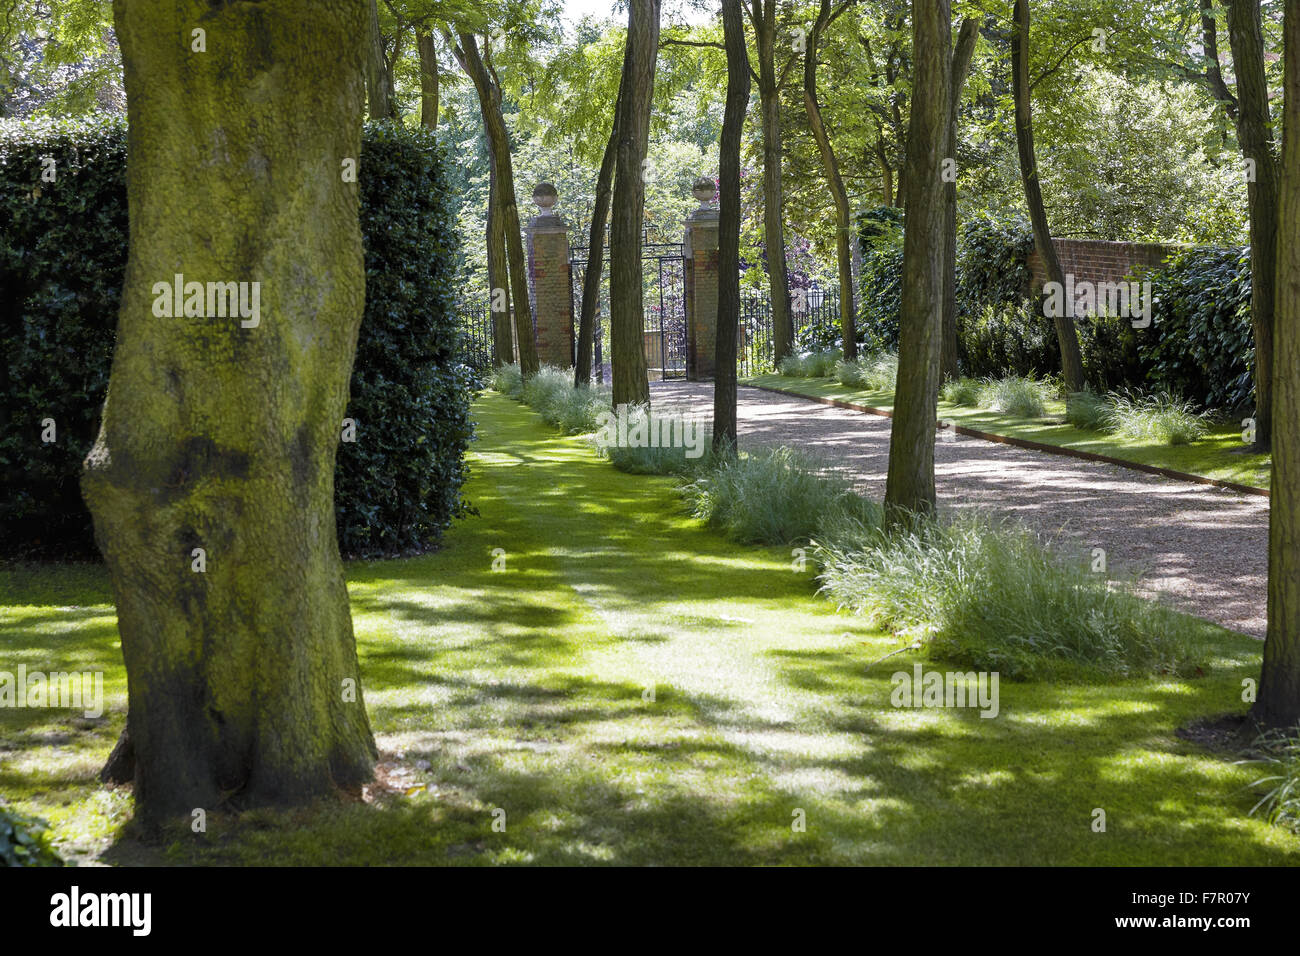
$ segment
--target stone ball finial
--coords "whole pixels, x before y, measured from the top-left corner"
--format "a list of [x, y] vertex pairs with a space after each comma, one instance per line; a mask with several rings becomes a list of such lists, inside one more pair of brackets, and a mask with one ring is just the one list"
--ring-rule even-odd
[[559, 198], [554, 184], [543, 182], [537, 185], [532, 194], [533, 201], [544, 214], [548, 214]]
[[696, 179], [692, 189], [692, 193], [695, 198], [703, 204], [707, 204], [712, 201], [716, 193], [717, 189], [716, 183], [712, 178], [705, 176], [701, 176]]

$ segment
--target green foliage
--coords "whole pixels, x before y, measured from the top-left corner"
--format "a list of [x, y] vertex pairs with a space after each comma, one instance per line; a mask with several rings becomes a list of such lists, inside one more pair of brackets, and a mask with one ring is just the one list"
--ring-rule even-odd
[[1110, 398], [1088, 389], [1078, 392], [1068, 393], [1066, 400], [1066, 422], [1078, 428], [1095, 431], [1103, 431], [1109, 428], [1111, 414], [1113, 407]]
[[1109, 400], [1111, 406], [1107, 421], [1108, 429], [1129, 440], [1171, 445], [1187, 444], [1204, 436], [1207, 432], [1206, 415], [1195, 411], [1194, 406], [1167, 393], [1143, 396], [1125, 392], [1113, 393]]
[[844, 386], [854, 388], [861, 386], [863, 368], [858, 360], [842, 360], [836, 364], [834, 377]]
[[837, 373], [838, 366], [843, 360], [842, 352], [836, 348], [827, 348], [788, 356], [780, 362], [779, 373], [784, 376], [814, 378], [829, 377]]
[[[91, 525], [78, 490], [82, 462], [96, 435], [111, 362], [127, 248], [125, 124], [97, 117], [85, 122], [0, 122], [0, 286], [8, 304], [0, 334], [0, 468], [7, 492], [0, 504], [0, 550], [9, 555], [54, 557], [94, 555]], [[451, 520], [467, 511], [459, 492], [465, 479], [463, 457], [473, 431], [467, 408], [474, 389], [472, 373], [455, 363], [454, 273], [457, 247], [443, 152], [429, 132], [390, 125], [369, 125], [363, 135], [360, 220], [365, 250], [367, 295], [346, 415], [356, 421], [357, 442], [340, 442], [336, 472], [336, 512], [341, 551], [350, 554], [400, 553], [432, 546]], [[42, 418], [55, 419], [57, 442], [41, 442]], [[45, 156], [55, 159], [56, 182], [41, 181]]]
[[1050, 320], [1034, 311], [1026, 300], [1016, 304], [986, 305], [973, 315], [958, 313], [958, 330], [965, 372], [976, 377], [997, 377], [1008, 374], [1023, 375], [1055, 373], [1060, 367], [1058, 343]]
[[957, 304], [959, 316], [975, 317], [989, 307], [997, 308], [1018, 306], [1026, 300], [1031, 280], [1028, 258], [1033, 249], [1033, 234], [1028, 223], [1020, 219], [999, 220], [986, 216], [975, 216], [962, 223], [958, 235], [957, 262]]
[[1248, 255], [1237, 249], [1199, 249], [1180, 251], [1151, 275], [1154, 301], [1152, 329], [1139, 330], [1138, 354], [1146, 370], [1146, 385], [1152, 389], [1181, 395], [1200, 406], [1233, 410], [1249, 408], [1253, 402], [1253, 335], [1250, 316], [1250, 275]]
[[870, 357], [861, 361], [860, 384], [867, 389], [874, 390], [891, 391], [895, 388], [898, 370], [898, 358], [896, 354], [891, 352], [884, 352]]
[[717, 467], [688, 484], [684, 491], [695, 515], [740, 543], [785, 545], [810, 539], [827, 514], [845, 514], [874, 525], [879, 519], [878, 506], [856, 494], [849, 479], [830, 473], [818, 461], [786, 447], [721, 459]]
[[1126, 676], [1140, 674], [1195, 674], [1206, 661], [1195, 622], [1089, 570], [1085, 560], [1071, 560], [1044, 547], [1035, 534], [1022, 526], [996, 523], [976, 515], [964, 515], [949, 523], [920, 518], [899, 530], [885, 530], [866, 524], [824, 528], [816, 546], [823, 592], [839, 604], [910, 641], [928, 645], [931, 655], [1013, 678], [1037, 679], [1055, 676], [1065, 668], [1085, 676]]
[[[608, 458], [617, 470], [632, 474], [667, 475], [692, 479], [717, 467], [719, 459], [713, 453], [710, 427], [699, 424], [694, 426], [699, 445], [694, 449], [688, 448], [686, 443], [653, 447], [610, 444], [599, 448], [600, 454]], [[666, 426], [674, 434], [687, 435], [686, 425], [689, 420], [682, 416], [655, 413], [653, 420], [662, 431]], [[644, 407], [629, 409], [627, 431], [632, 432], [649, 413]]]
[[1046, 415], [1046, 402], [1051, 399], [1051, 384], [1030, 377], [1009, 376], [999, 379], [992, 379], [981, 382], [978, 388], [977, 405], [1019, 418], [1039, 418]]
[[943, 401], [960, 406], [975, 406], [979, 404], [979, 400], [981, 384], [978, 380], [967, 377], [963, 377], [955, 379], [950, 379], [941, 386], [940, 396]]
[[602, 386], [586, 386], [575, 389], [572, 373], [552, 366], [543, 366], [536, 375], [524, 381], [517, 363], [500, 367], [494, 370], [491, 382], [493, 389], [532, 407], [549, 423], [567, 434], [584, 434], [597, 430], [600, 413], [611, 411], [611, 390]]
[[53, 847], [48, 823], [38, 817], [27, 815], [6, 806], [0, 805], [0, 861], [7, 867], [63, 867], [64, 862]]
[[897, 350], [901, 307], [903, 264], [903, 245], [902, 210], [891, 207], [880, 207], [863, 213], [858, 220], [858, 239], [862, 256], [857, 334], [863, 351]]
[[518, 401], [523, 401], [523, 379], [520, 366], [517, 362], [496, 367], [492, 372], [489, 381], [492, 389]]
[[1251, 816], [1263, 809], [1265, 819], [1273, 825], [1300, 832], [1300, 726], [1289, 732], [1275, 730], [1265, 734], [1255, 743], [1262, 756], [1245, 762], [1258, 765], [1272, 772], [1252, 782], [1253, 788], [1267, 788], [1261, 798], [1251, 810]]

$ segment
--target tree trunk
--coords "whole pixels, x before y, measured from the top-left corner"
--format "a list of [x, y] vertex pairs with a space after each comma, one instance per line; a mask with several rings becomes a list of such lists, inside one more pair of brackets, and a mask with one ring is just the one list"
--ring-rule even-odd
[[817, 45], [830, 20], [830, 0], [820, 0], [819, 14], [806, 43], [804, 70], [803, 98], [811, 129], [819, 148], [824, 171], [836, 210], [836, 247], [839, 282], [841, 327], [844, 359], [850, 360], [856, 359], [855, 317], [850, 242], [851, 227], [849, 203], [834, 151], [822, 119], [816, 91]]
[[1288, 2], [1285, 11], [1285, 101], [1283, 121], [1283, 153], [1279, 196], [1280, 220], [1278, 257], [1273, 400], [1277, 427], [1273, 436], [1269, 557], [1268, 623], [1259, 688], [1252, 716], [1266, 728], [1294, 728], [1300, 720], [1300, 152], [1300, 4]]
[[370, 0], [368, 7], [368, 21], [365, 28], [368, 40], [365, 70], [368, 115], [372, 119], [389, 119], [395, 117], [395, 105], [391, 96], [392, 84], [383, 50], [383, 45], [378, 16], [377, 0]]
[[614, 197], [610, 236], [610, 294], [613, 404], [648, 404], [650, 399], [643, 339], [643, 281], [641, 255], [641, 235], [644, 206], [644, 162], [648, 146], [649, 122], [659, 38], [660, 0], [629, 0], [629, 23], [626, 41], [622, 98], [618, 125]]
[[712, 442], [714, 450], [723, 454], [734, 454], [737, 441], [737, 332], [740, 308], [739, 258], [740, 208], [740, 147], [750, 94], [750, 78], [741, 4], [743, 0], [722, 0], [722, 14], [727, 65], [727, 89], [719, 153], [720, 172], [719, 193], [718, 288], [715, 350], [714, 417]]
[[[957, 188], [954, 180], [945, 184], [945, 189], [943, 330], [940, 366], [940, 381], [958, 376], [958, 343], [956, 311], [957, 207]], [[980, 18], [968, 17], [963, 22], [952, 58], [949, 106], [949, 122], [945, 156], [954, 160], [959, 139], [959, 113], [962, 91], [979, 34]]]
[[1274, 288], [1277, 253], [1278, 170], [1273, 145], [1259, 0], [1232, 0], [1228, 3], [1227, 21], [1236, 77], [1238, 109], [1237, 130], [1243, 155], [1254, 167], [1254, 176], [1248, 183], [1251, 253], [1251, 309], [1255, 349], [1255, 451], [1268, 451], [1271, 446], [1272, 426], [1272, 369]]
[[575, 387], [590, 384], [594, 348], [596, 316], [598, 312], [600, 288], [603, 269], [606, 228], [612, 196], [612, 183], [618, 144], [619, 117], [623, 83], [622, 79], [616, 100], [610, 136], [603, 153], [596, 184], [593, 215], [590, 226], [587, 263], [583, 279], [583, 288], [580, 309], [575, 376]]
[[497, 169], [493, 154], [489, 150], [489, 196], [486, 229], [487, 255], [489, 290], [489, 311], [492, 323], [494, 365], [499, 366], [513, 363], [514, 355], [509, 278], [506, 252], [504, 219], [501, 213]]
[[534, 375], [540, 369], [528, 289], [528, 276], [514, 186], [512, 161], [508, 134], [503, 117], [501, 88], [479, 52], [476, 37], [461, 31], [458, 35], [459, 44], [453, 45], [454, 55], [476, 87], [489, 147], [496, 173], [497, 203], [496, 208], [501, 220], [508, 263], [510, 296], [521, 371], [525, 379]]
[[793, 352], [793, 330], [790, 307], [790, 295], [783, 226], [784, 203], [783, 190], [780, 98], [775, 63], [776, 27], [776, 0], [751, 0], [750, 14], [759, 64], [758, 79], [762, 126], [763, 160], [764, 246], [766, 255], [772, 315], [774, 360], [776, 364]]
[[[1024, 189], [1034, 236], [1035, 246], [1043, 260], [1048, 279], [1064, 286], [1064, 273], [1054, 246], [1043, 202], [1035, 155], [1029, 70], [1030, 9], [1027, 0], [1015, 0], [1012, 31], [1013, 87], [1018, 152]], [[1075, 324], [1069, 314], [1053, 318], [1061, 355], [1063, 377], [1068, 391], [1081, 391], [1084, 386], [1082, 359]]]
[[[87, 457], [82, 487], [111, 578], [129, 690], [128, 736], [117, 766], [133, 766], [138, 818], [148, 826], [202, 807], [288, 805], [356, 789], [370, 777], [376, 753], [362, 698], [346, 585], [335, 532], [334, 469], [365, 293], [357, 184], [343, 181], [339, 162], [359, 156], [366, 55], [366, 8], [346, 3], [235, 4], [207, 9], [202, 24], [221, 40], [196, 57], [179, 41], [195, 24], [193, 4], [149, 4], [116, 0], [113, 14], [123, 58], [129, 120], [127, 182], [130, 242], [112, 371], [97, 442]], [[211, 291], [217, 282], [246, 283], [248, 309], [230, 316]], [[209, 290], [186, 301], [199, 312], [162, 317], [180, 278]], [[206, 551], [206, 571], [192, 571], [195, 547]]]
[[436, 129], [438, 121], [439, 103], [439, 79], [436, 43], [432, 34], [426, 31], [419, 31], [417, 35], [417, 44], [420, 66], [421, 94], [421, 125], [430, 129]]
[[907, 185], [905, 204], [904, 261], [900, 318], [899, 360], [885, 500], [887, 518], [893, 523], [912, 513], [932, 513], [935, 508], [934, 450], [944, 287], [945, 250], [943, 244], [945, 197], [942, 168], [950, 123], [949, 97], [952, 87], [950, 0], [914, 0], [913, 8], [914, 81], [904, 180]]

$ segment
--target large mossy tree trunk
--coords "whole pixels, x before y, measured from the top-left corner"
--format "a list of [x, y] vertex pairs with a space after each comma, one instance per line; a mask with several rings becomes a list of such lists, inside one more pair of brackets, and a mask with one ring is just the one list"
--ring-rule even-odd
[[[957, 230], [957, 187], [954, 176], [953, 181], [945, 183], [944, 238], [945, 260], [940, 381], [958, 376], [958, 348], [956, 288]], [[980, 21], [979, 17], [969, 17], [963, 20], [952, 58], [947, 156], [955, 161], [959, 135], [959, 111], [963, 89], [979, 34]]]
[[[1012, 60], [1012, 80], [1018, 153], [1022, 180], [1036, 248], [1043, 261], [1048, 280], [1064, 287], [1065, 276], [1053, 243], [1043, 200], [1036, 160], [1033, 129], [1030, 75], [1030, 15], [1029, 0], [1016, 0], [1014, 5], [1011, 42]], [[1053, 319], [1061, 357], [1063, 377], [1068, 391], [1081, 391], [1084, 387], [1084, 374], [1077, 332], [1073, 319], [1066, 313]]]
[[719, 153], [720, 173], [719, 194], [718, 286], [715, 350], [714, 415], [712, 443], [714, 450], [726, 454], [734, 454], [737, 438], [737, 331], [740, 309], [739, 245], [741, 213], [740, 150], [745, 118], [750, 98], [750, 70], [746, 48], [741, 0], [722, 0], [722, 15], [727, 65], [727, 87]]
[[1274, 293], [1278, 234], [1278, 170], [1274, 147], [1265, 64], [1265, 52], [1259, 0], [1231, 0], [1227, 4], [1227, 21], [1236, 77], [1238, 138], [1243, 157], [1250, 163], [1254, 174], [1247, 181], [1251, 259], [1251, 309], [1255, 351], [1254, 379], [1255, 391], [1255, 451], [1269, 451], [1273, 429], [1272, 360], [1274, 325]]
[[[371, 774], [376, 751], [360, 691], [357, 655], [335, 525], [333, 475], [365, 293], [358, 185], [343, 174], [345, 162], [359, 160], [367, 34], [366, 5], [344, 0], [241, 3], [215, 8], [202, 0], [159, 4], [114, 0], [127, 92], [129, 249], [111, 376], [97, 441], [87, 458], [82, 485], [113, 587], [129, 690], [128, 735], [113, 760], [133, 773], [138, 818], [148, 825], [203, 807], [293, 804], [358, 788]], [[231, 282], [259, 284], [258, 323], [233, 315], [156, 315], [161, 291], [179, 274], [188, 282]], [[196, 28], [206, 32], [206, 52], [191, 52], [189, 39]], [[196, 571], [196, 548], [204, 548], [206, 569]]]
[[489, 59], [480, 53], [476, 37], [463, 31], [457, 34], [458, 43], [449, 42], [459, 64], [475, 85], [495, 175], [496, 201], [494, 208], [500, 219], [508, 264], [511, 310], [513, 314], [515, 339], [522, 374], [526, 378], [536, 374], [540, 367], [528, 287], [528, 275], [513, 177], [513, 166], [508, 133], [503, 116], [501, 86]]
[[1257, 722], [1268, 728], [1294, 728], [1300, 720], [1300, 3], [1290, 0], [1285, 11], [1285, 101], [1283, 121], [1284, 136], [1279, 200], [1279, 244], [1277, 260], [1273, 406], [1276, 426], [1273, 437], [1269, 556], [1268, 621], [1259, 691], [1252, 713]]
[[832, 14], [830, 0], [820, 0], [819, 14], [806, 41], [804, 68], [803, 97], [806, 114], [822, 160], [823, 170], [836, 210], [836, 251], [839, 286], [839, 302], [843, 355], [846, 360], [853, 360], [857, 357], [852, 260], [850, 242], [851, 230], [849, 201], [835, 152], [823, 120], [817, 94], [816, 77], [818, 43], [833, 18], [845, 9], [848, 4], [843, 4]]
[[904, 176], [906, 186], [904, 252], [900, 322], [899, 361], [885, 500], [887, 520], [897, 522], [914, 513], [933, 513], [935, 506], [934, 450], [944, 288], [945, 249], [943, 245], [945, 198], [942, 168], [948, 144], [951, 79], [951, 13], [949, 0], [916, 0], [913, 4], [914, 80]]
[[643, 281], [641, 240], [645, 197], [644, 171], [660, 31], [660, 0], [628, 0], [629, 17], [619, 111], [613, 204], [610, 234], [610, 286], [612, 386], [614, 406], [650, 403], [644, 343]]
[[788, 273], [783, 226], [784, 214], [781, 107], [775, 57], [777, 39], [776, 16], [777, 0], [750, 0], [749, 14], [755, 37], [755, 46], [759, 65], [758, 76], [763, 158], [764, 251], [766, 259], [772, 317], [774, 362], [776, 366], [793, 351], [793, 331]]

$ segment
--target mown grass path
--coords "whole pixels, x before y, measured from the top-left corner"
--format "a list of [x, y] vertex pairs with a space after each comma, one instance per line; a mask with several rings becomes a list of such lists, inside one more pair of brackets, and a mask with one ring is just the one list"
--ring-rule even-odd
[[[1259, 643], [1226, 633], [1212, 674], [1199, 680], [1151, 679], [1106, 686], [1001, 683], [998, 717], [984, 720], [975, 710], [906, 710], [890, 706], [891, 673], [911, 670], [916, 657], [902, 654], [869, 670], [867, 664], [898, 646], [815, 596], [811, 570], [794, 571], [790, 551], [731, 545], [684, 514], [669, 480], [625, 476], [597, 458], [585, 439], [558, 437], [529, 410], [490, 392], [478, 401], [469, 495], [481, 514], [454, 526], [442, 552], [416, 559], [353, 565], [349, 574], [367, 703], [384, 755], [372, 801], [291, 814], [253, 814], [238, 822], [217, 818], [205, 836], [178, 835], [164, 858], [179, 862], [307, 863], [932, 864], [1286, 864], [1296, 862], [1300, 839], [1247, 817], [1251, 773], [1176, 737], [1177, 727], [1200, 715], [1240, 710], [1241, 679], [1258, 672]], [[109, 726], [82, 733], [82, 760], [64, 771], [42, 764], [50, 714], [4, 715], [0, 787], [31, 809], [51, 811], [69, 827], [93, 814], [95, 760], [108, 754], [125, 700], [118, 694]], [[120, 670], [110, 635], [61, 614], [49, 584], [10, 574], [3, 582], [7, 639], [33, 661], [75, 648]], [[125, 858], [130, 841], [120, 839], [105, 859]], [[1093, 832], [1096, 808], [1106, 812], [1106, 832]]]

